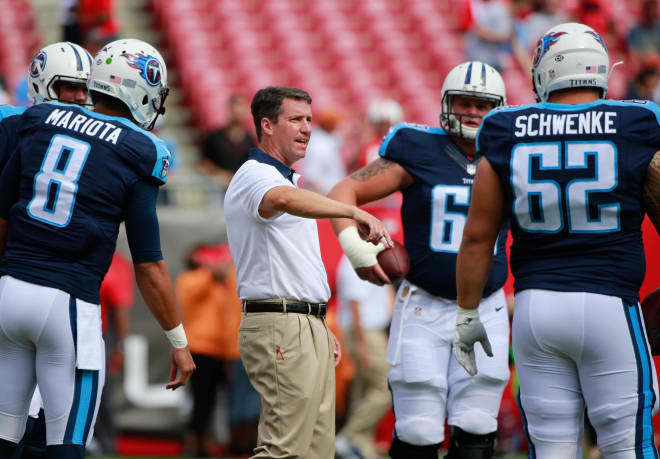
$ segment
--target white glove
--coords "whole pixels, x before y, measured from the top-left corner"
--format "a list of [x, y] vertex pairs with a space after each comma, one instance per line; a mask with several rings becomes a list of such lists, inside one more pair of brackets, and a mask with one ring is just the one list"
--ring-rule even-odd
[[474, 350], [474, 342], [480, 342], [485, 352], [489, 357], [493, 356], [491, 346], [487, 334], [483, 325], [479, 319], [478, 309], [466, 309], [458, 306], [457, 314], [456, 329], [453, 344], [453, 353], [456, 359], [465, 369], [470, 376], [477, 374], [477, 369]]
[[351, 263], [354, 269], [373, 266], [378, 263], [377, 256], [381, 251], [385, 250], [384, 244], [380, 243], [376, 245], [365, 241], [361, 239], [358, 233], [357, 227], [352, 225], [342, 230], [338, 235], [338, 240], [344, 252]]

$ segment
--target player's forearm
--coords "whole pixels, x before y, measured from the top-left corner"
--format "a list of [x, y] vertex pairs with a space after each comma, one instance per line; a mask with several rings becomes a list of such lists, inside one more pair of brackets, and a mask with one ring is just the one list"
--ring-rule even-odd
[[144, 263], [134, 265], [137, 284], [152, 314], [164, 330], [170, 330], [178, 326], [181, 322], [181, 318], [176, 304], [169, 272], [163, 260], [154, 262]]
[[[355, 191], [351, 186], [350, 179], [344, 179], [333, 187], [328, 194], [328, 197], [335, 200], [346, 204], [355, 206], [357, 202], [357, 196]], [[331, 220], [331, 224], [336, 234], [339, 234], [341, 231], [350, 226], [355, 226], [355, 224], [352, 220], [348, 219], [337, 218]]]
[[310, 218], [353, 218], [357, 210], [355, 206], [349, 205], [329, 198], [313, 192], [286, 186], [283, 186], [274, 188], [266, 193], [259, 210], [267, 212], [271, 211], [284, 212], [301, 217]]
[[459, 251], [457, 259], [457, 289], [458, 295], [457, 299], [458, 305], [464, 308], [471, 309], [478, 307], [482, 297], [483, 290], [485, 286], [492, 267], [493, 257], [493, 245], [491, 241], [479, 240], [473, 239], [464, 235]]
[[660, 233], [660, 151], [655, 153], [655, 154], [647, 170], [646, 176], [644, 181], [643, 196], [645, 204], [645, 209], [650, 219], [654, 225], [659, 235]]

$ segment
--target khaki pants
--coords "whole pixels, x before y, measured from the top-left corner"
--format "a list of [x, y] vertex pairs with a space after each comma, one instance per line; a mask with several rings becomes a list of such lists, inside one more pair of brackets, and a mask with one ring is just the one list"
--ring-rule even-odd
[[252, 384], [261, 397], [262, 406], [259, 423], [257, 447], [252, 458], [305, 459], [328, 459], [334, 457], [335, 411], [335, 381], [333, 348], [330, 334], [324, 319], [297, 313], [243, 313], [239, 333], [239, 348], [242, 361]]
[[373, 439], [378, 423], [391, 405], [391, 397], [388, 387], [388, 378], [389, 366], [386, 361], [387, 335], [384, 330], [362, 330], [368, 357], [368, 367], [362, 368], [357, 350], [355, 336], [351, 331], [347, 331], [344, 336], [349, 352], [356, 363], [357, 369], [356, 378], [351, 382], [350, 397], [350, 405], [347, 422], [341, 433], [346, 436], [352, 445], [358, 448], [364, 456], [371, 457], [376, 454]]

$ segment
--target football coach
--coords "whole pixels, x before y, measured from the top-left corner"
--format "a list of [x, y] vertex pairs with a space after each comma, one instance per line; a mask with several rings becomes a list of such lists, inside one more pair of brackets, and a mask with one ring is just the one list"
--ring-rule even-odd
[[335, 381], [334, 366], [340, 359], [339, 343], [326, 325], [325, 317], [330, 291], [321, 257], [316, 218], [349, 218], [355, 220], [362, 238], [375, 244], [382, 240], [390, 248], [392, 243], [389, 235], [380, 221], [363, 210], [296, 187], [300, 176], [292, 169], [293, 163], [304, 157], [311, 133], [311, 96], [301, 89], [284, 87], [266, 87], [255, 94], [251, 106], [259, 147], [250, 150], [248, 159], [234, 175], [227, 190], [224, 206], [229, 244], [237, 270], [237, 286], [243, 309], [239, 335], [240, 356], [252, 384], [260, 395], [262, 404], [257, 443], [253, 458], [284, 458], [325, 459], [334, 457], [335, 407]]

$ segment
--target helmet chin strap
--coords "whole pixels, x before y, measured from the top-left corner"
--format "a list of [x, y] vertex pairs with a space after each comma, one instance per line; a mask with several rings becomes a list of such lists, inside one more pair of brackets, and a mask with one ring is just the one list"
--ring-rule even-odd
[[[165, 101], [169, 94], [169, 88], [163, 88], [160, 93], [160, 101], [157, 108], [154, 104], [155, 111], [156, 109], [156, 114], [149, 125], [144, 129], [148, 131], [153, 130], [157, 119], [159, 115], [164, 115], [166, 111], [165, 106]], [[153, 105], [153, 100], [152, 103]]]

